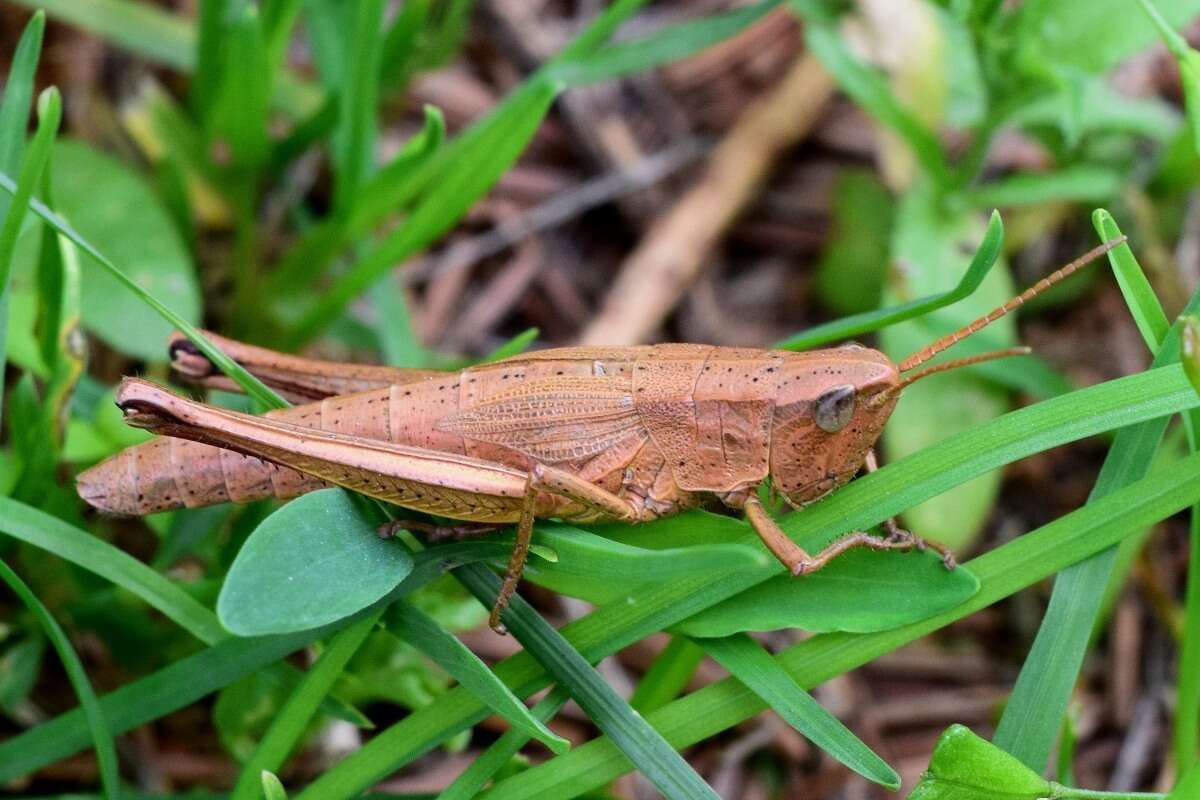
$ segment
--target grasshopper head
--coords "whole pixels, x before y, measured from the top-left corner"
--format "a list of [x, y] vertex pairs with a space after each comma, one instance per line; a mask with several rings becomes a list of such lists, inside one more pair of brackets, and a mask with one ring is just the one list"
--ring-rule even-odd
[[858, 472], [888, 419], [899, 396], [900, 375], [896, 365], [881, 352], [854, 344], [831, 350], [788, 354], [781, 372], [771, 434], [770, 471], [773, 486], [793, 507], [801, 507], [818, 499], [850, 480]]

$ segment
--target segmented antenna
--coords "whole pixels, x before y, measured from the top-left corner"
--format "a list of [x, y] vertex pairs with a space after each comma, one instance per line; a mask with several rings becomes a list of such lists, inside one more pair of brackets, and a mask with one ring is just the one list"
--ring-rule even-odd
[[1032, 352], [1032, 348], [1027, 346], [1018, 346], [951, 360], [934, 365], [904, 377], [896, 387], [897, 392], [916, 381], [931, 375], [946, 371], [990, 361], [1016, 356], [1027, 355]]
[[1127, 240], [1127, 236], [1123, 235], [1094, 248], [1068, 264], [1034, 284], [1023, 292], [992, 311], [958, 330], [939, 339], [928, 346], [904, 359], [898, 367], [901, 372], [915, 368], [967, 337], [973, 334], [1022, 305], [1045, 290], [1065, 279], [1075, 272]]

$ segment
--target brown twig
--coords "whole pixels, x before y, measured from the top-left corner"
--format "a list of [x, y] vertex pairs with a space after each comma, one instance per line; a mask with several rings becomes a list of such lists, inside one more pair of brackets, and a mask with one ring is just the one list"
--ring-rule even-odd
[[669, 212], [651, 227], [641, 244], [626, 261], [600, 312], [579, 338], [583, 344], [632, 344], [645, 340], [673, 308], [703, 268], [711, 251], [752, 197], [778, 155], [809, 132], [834, 92], [834, 82], [814, 56], [806, 55], [797, 60], [777, 87], [750, 107], [713, 152], [700, 179]]

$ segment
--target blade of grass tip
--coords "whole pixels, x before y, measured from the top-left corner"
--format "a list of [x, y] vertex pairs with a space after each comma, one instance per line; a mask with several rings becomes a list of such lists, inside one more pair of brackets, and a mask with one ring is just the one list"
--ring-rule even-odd
[[[981, 580], [980, 592], [961, 605], [925, 620], [889, 630], [866, 634], [833, 633], [816, 635], [780, 653], [774, 659], [806, 690], [960, 620], [1052, 575], [1066, 565], [1084, 559], [1194, 503], [1200, 495], [1200, 456], [1192, 455], [1165, 476], [1149, 476], [1111, 496], [1077, 510], [964, 564]], [[481, 796], [481, 800], [515, 800], [528, 797], [571, 797], [601, 786], [629, 771], [629, 765], [611, 741], [601, 738], [573, 748], [571, 752], [503, 781]], [[647, 716], [675, 747], [685, 747], [718, 734], [765, 710], [766, 704], [733, 678], [700, 689]]]
[[[515, 596], [501, 617], [512, 634], [570, 695], [596, 725], [612, 740], [647, 779], [668, 798], [707, 798], [714, 800], [719, 796], [703, 780], [686, 760], [673, 748], [603, 680], [583, 656], [519, 596]], [[500, 589], [500, 579], [483, 565], [469, 565], [453, 572], [461, 583], [485, 605], [492, 604]]]
[[[289, 404], [205, 338], [199, 330], [140, 286], [70, 225], [66, 220], [34, 197], [29, 203], [29, 208], [74, 244], [93, 258], [120, 283], [184, 334], [202, 353], [265, 409], [286, 408]], [[17, 185], [8, 174], [0, 173], [0, 187], [14, 196], [18, 190]]]
[[498, 714], [505, 718], [514, 728], [541, 741], [555, 754], [560, 754], [569, 748], [569, 742], [551, 731], [541, 722], [531, 715], [529, 710], [494, 674], [478, 657], [436, 621], [419, 609], [401, 600], [393, 605], [386, 616], [385, 623], [388, 630], [427, 656]]
[[630, 706], [643, 715], [665, 705], [675, 698], [684, 690], [704, 656], [704, 650], [685, 636], [673, 636], [669, 643], [653, 662], [642, 678], [630, 699]]
[[0, 559], [0, 576], [35, 616], [50, 642], [57, 652], [86, 717], [96, 754], [106, 799], [115, 800], [119, 797], [120, 787], [116, 753], [102, 710], [81, 662], [62, 628], [25, 583], [4, 561]]
[[2, 408], [4, 366], [7, 359], [7, 311], [9, 286], [12, 268], [12, 261], [20, 231], [33, 194], [41, 179], [61, 118], [61, 101], [57, 88], [51, 87], [42, 92], [38, 101], [38, 126], [32, 141], [22, 160], [18, 182], [0, 228], [0, 321], [5, 325], [0, 330], [0, 411]]
[[[475, 797], [488, 781], [514, 757], [531, 737], [516, 728], [507, 731], [483, 753], [474, 759], [462, 773], [438, 796], [436, 800], [470, 800]], [[532, 709], [531, 714], [542, 723], [548, 722], [565, 704], [570, 698], [569, 694], [560, 687], [556, 687]]]
[[384, 610], [380, 608], [336, 634], [315, 664], [308, 671], [277, 714], [254, 752], [243, 766], [231, 795], [231, 800], [255, 800], [260, 785], [259, 776], [280, 768], [305, 732], [310, 720], [350, 659], [376, 625]]
[[934, 311], [964, 299], [977, 289], [1001, 252], [1004, 230], [999, 213], [993, 210], [984, 236], [967, 270], [957, 285], [947, 292], [929, 296], [888, 308], [852, 315], [833, 322], [822, 324], [777, 343], [775, 348], [789, 350], [805, 350], [866, 333]]
[[[45, 25], [45, 12], [39, 9], [32, 16], [25, 28], [14, 52], [0, 102], [0, 170], [13, 174], [19, 170], [25, 146], [26, 130], [33, 95], [34, 79], [40, 55]], [[0, 204], [0, 213], [7, 207], [7, 197]]]
[[[1160, 303], [1129, 245], [1125, 242], [1109, 251], [1108, 258], [1119, 287], [1147, 347], [1153, 352], [1164, 341], [1170, 324]], [[1094, 227], [1102, 241], [1111, 241], [1123, 235], [1110, 213], [1102, 207], [1094, 211], [1092, 217]]]
[[540, 334], [540, 330], [536, 327], [531, 327], [513, 337], [503, 344], [495, 349], [482, 359], [480, 363], [490, 363], [502, 360], [522, 354], [530, 347]]
[[[1118, 553], [1114, 547], [1064, 570], [1057, 578], [1043, 620], [997, 727], [993, 742], [1036, 771], [1045, 768], [1085, 654]], [[1089, 504], [1143, 477], [1147, 473], [1169, 418], [1158, 418], [1120, 430], [1114, 439], [1089, 498]], [[1152, 368], [1174, 363], [1179, 357], [1179, 336], [1168, 335], [1156, 349]], [[1141, 270], [1131, 256], [1121, 259], [1121, 269]], [[1185, 314], [1200, 308], [1200, 291], [1190, 299]], [[1148, 301], [1139, 292], [1140, 303]], [[1100, 230], [1101, 237], [1110, 231]]]
[[264, 769], [260, 775], [260, 779], [257, 784], [261, 788], [263, 800], [287, 800], [287, 794], [283, 785], [279, 778], [273, 773]]
[[828, 754], [861, 776], [892, 790], [899, 789], [901, 781], [896, 771], [797, 684], [776, 660], [744, 633], [728, 637], [696, 640], [701, 647], [736, 678], [759, 697], [786, 722]]

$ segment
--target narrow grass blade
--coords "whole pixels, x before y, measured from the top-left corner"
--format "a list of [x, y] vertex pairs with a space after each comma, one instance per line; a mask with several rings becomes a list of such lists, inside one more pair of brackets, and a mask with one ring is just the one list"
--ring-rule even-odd
[[540, 332], [538, 328], [532, 327], [516, 335], [506, 342], [495, 349], [482, 359], [481, 363], [490, 363], [512, 357], [525, 352], [536, 340]]
[[2, 409], [4, 367], [7, 360], [7, 305], [12, 262], [17, 240], [34, 191], [40, 183], [61, 118], [61, 99], [56, 88], [50, 87], [41, 94], [38, 103], [38, 126], [33, 139], [22, 160], [18, 182], [0, 228], [0, 321], [5, 324], [0, 330], [0, 409]]
[[[92, 257], [118, 281], [132, 292], [137, 298], [151, 307], [189, 338], [207, 358], [265, 408], [270, 409], [287, 407], [287, 403], [204, 337], [199, 330], [144, 290], [109, 259], [76, 231], [68, 222], [35, 198], [30, 201], [29, 206], [35, 213], [83, 251]], [[15, 195], [18, 187], [8, 175], [0, 173], [0, 188]]]
[[[1021, 458], [1078, 439], [1200, 406], [1200, 402], [1178, 366], [1116, 380], [1065, 395], [999, 417], [853, 482], [829, 498], [781, 521], [782, 528], [805, 548], [818, 548], [846, 530], [867, 528], [949, 488]], [[659, 631], [769, 579], [781, 571], [776, 565], [758, 570], [702, 576], [665, 585], [648, 585], [565, 627], [562, 634], [592, 663], [654, 632]], [[484, 717], [488, 712], [470, 694], [456, 689], [373, 738], [306, 789], [302, 796], [309, 800], [352, 796]], [[496, 673], [519, 696], [526, 696], [546, 686], [551, 677], [526, 653], [497, 664]], [[831, 634], [818, 637], [822, 641], [851, 641]], [[885, 639], [867, 637], [861, 641], [879, 642]]]
[[840, 721], [826, 710], [810, 695], [798, 686], [795, 681], [770, 654], [745, 634], [738, 634], [729, 637], [697, 640], [699, 645], [738, 680], [758, 696], [790, 725], [828, 754], [858, 774], [893, 791], [900, 788], [899, 775]]
[[1117, 171], [1106, 167], [1084, 164], [1044, 173], [1020, 173], [972, 188], [965, 192], [966, 203], [979, 208], [1010, 208], [1057, 202], [1104, 202], [1118, 195], [1125, 177]]
[[45, 550], [95, 573], [134, 594], [206, 644], [214, 644], [228, 637], [213, 613], [172, 582], [125, 552], [92, 535], [48, 514], [9, 498], [0, 498], [0, 532]]
[[998, 212], [993, 211], [985, 234], [967, 270], [957, 285], [950, 291], [922, 298], [889, 308], [854, 315], [815, 327], [777, 343], [775, 347], [787, 350], [805, 350], [866, 333], [943, 308], [968, 296], [976, 290], [999, 256], [1003, 241], [1003, 225]]
[[[1057, 578], [1046, 613], [1000, 721], [993, 741], [1038, 772], [1046, 765], [1101, 606], [1101, 600], [1118, 554], [1115, 548], [1064, 570]], [[1169, 419], [1159, 417], [1120, 431], [1114, 440], [1089, 498], [1090, 503], [1145, 476]], [[1155, 368], [1172, 363], [1179, 359], [1179, 338], [1176, 332], [1156, 342]], [[1146, 320], [1152, 319], [1159, 304], [1147, 287], [1134, 293], [1136, 306], [1130, 305], [1135, 315]], [[1126, 276], [1144, 276], [1131, 255], [1120, 258], [1120, 269], [1133, 271]], [[1110, 233], [1102, 211], [1096, 213], [1101, 237]], [[1191, 300], [1185, 313], [1193, 313], [1200, 308], [1200, 291]], [[1154, 327], [1146, 327], [1144, 335], [1153, 335]], [[1129, 284], [1137, 286], [1136, 277]]]
[[[510, 729], [479, 756], [442, 792], [438, 795], [437, 800], [472, 800], [490, 779], [512, 759], [530, 738], [522, 731]], [[570, 698], [564, 690], [557, 688], [532, 708], [531, 714], [541, 722], [546, 722], [554, 716]]]
[[400, 600], [389, 609], [385, 623], [389, 630], [427, 656], [498, 714], [504, 717], [514, 728], [542, 742], [554, 753], [561, 754], [569, 748], [569, 742], [551, 731], [540, 721], [531, 715], [529, 710], [492, 672], [476, 655], [433, 619], [419, 609]]
[[[1200, 500], [1200, 454], [1181, 461], [1168, 475], [1152, 476], [1061, 518], [967, 563], [982, 582], [981, 592], [964, 605], [931, 619], [889, 631], [870, 634], [821, 634], [777, 654], [775, 661], [804, 688], [810, 688], [978, 611], [1076, 562], [1111, 546], [1125, 537]], [[481, 800], [512, 800], [537, 796], [571, 797], [599, 787], [629, 770], [629, 765], [611, 740], [604, 738], [573, 748], [571, 752], [504, 781], [481, 795]], [[647, 716], [674, 747], [685, 747], [708, 738], [760, 713], [767, 705], [737, 681], [730, 678], [693, 693]]]
[[[435, 579], [449, 566], [497, 556], [496, 548], [475, 546], [481, 543], [436, 547], [414, 556], [416, 568], [394, 592], [369, 609], [325, 627], [279, 636], [227, 639], [100, 698], [100, 705], [112, 734], [116, 735], [180, 709], [252, 672], [266, 668], [299, 649], [335, 633]], [[62, 715], [0, 743], [0, 782], [7, 782], [75, 753], [87, 746], [88, 738], [81, 711], [77, 710]]]
[[231, 800], [255, 800], [260, 784], [260, 776], [279, 769], [305, 733], [307, 725], [349, 660], [374, 628], [384, 610], [377, 609], [335, 635], [318, 660], [309, 670], [275, 717], [254, 753], [243, 766], [231, 796]]
[[375, 171], [375, 151], [379, 94], [379, 76], [382, 47], [384, 4], [382, 0], [361, 0], [353, 6], [348, 34], [343, 46], [344, 51], [343, 82], [338, 95], [342, 98], [340, 119], [333, 137], [335, 172], [334, 206], [336, 214], [346, 207], [366, 178]]
[[[1189, 556], [1185, 594], [1184, 625], [1178, 668], [1178, 699], [1173, 725], [1172, 745], [1177, 767], [1193, 761], [1199, 756], [1198, 749], [1200, 734], [1200, 515], [1194, 507], [1192, 513], [1190, 527]], [[1200, 796], [1200, 765], [1195, 770], [1196, 796]]]
[[260, 777], [259, 786], [261, 788], [263, 800], [287, 800], [287, 793], [280, 779], [273, 773], [267, 770], [263, 770]]
[[1192, 48], [1184, 37], [1178, 33], [1162, 15], [1150, 0], [1139, 0], [1140, 4], [1159, 32], [1172, 56], [1176, 59], [1179, 67], [1185, 102], [1186, 113], [1194, 150], [1200, 154], [1200, 52]]
[[548, 69], [548, 75], [573, 87], [606, 80], [616, 76], [650, 69], [660, 64], [685, 58], [701, 50], [735, 35], [763, 17], [780, 4], [780, 0], [762, 0], [757, 3], [725, 13], [667, 26], [643, 38], [602, 47], [577, 57], [558, 58]]
[[[45, 23], [45, 12], [39, 9], [33, 15], [24, 30], [13, 54], [7, 77], [3, 86], [3, 96], [0, 102], [0, 170], [14, 174], [19, 170], [25, 146], [26, 130], [34, 87], [34, 79], [40, 55]], [[0, 212], [7, 208], [6, 199], [0, 205]]]
[[[596, 725], [607, 735], [646, 778], [668, 798], [714, 798], [718, 797], [680, 754], [673, 748], [602, 679], [586, 658], [517, 595], [501, 617], [512, 633], [570, 695]], [[500, 588], [500, 579], [482, 565], [472, 565], [456, 570], [456, 577], [484, 604], [492, 603]]]
[[[1153, 352], [1158, 348], [1166, 336], [1170, 324], [1160, 303], [1128, 243], [1124, 243], [1107, 252], [1108, 258], [1121, 291], [1146, 345]], [[1119, 238], [1122, 234], [1111, 214], [1103, 208], [1095, 210], [1092, 217], [1094, 226], [1101, 240], [1108, 241]]]
[[665, 705], [678, 696], [686, 687], [704, 656], [704, 650], [686, 636], [673, 636], [670, 642], [646, 671], [630, 699], [630, 705], [638, 712], [644, 715]]
[[35, 616], [59, 657], [82, 708], [97, 756], [105, 797], [114, 800], [119, 797], [120, 783], [115, 748], [102, 710], [81, 662], [62, 628], [20, 577], [4, 561], [0, 560], [0, 576], [17, 595]]
[[[106, 42], [147, 60], [185, 72], [192, 72], [195, 66], [196, 29], [189, 21], [152, 5], [132, 0], [12, 0], [15, 4], [44, 10], [52, 18], [87, 30]], [[284, 71], [277, 78], [272, 97], [273, 105], [282, 112], [299, 117], [307, 116], [321, 105], [323, 97], [319, 88]]]

